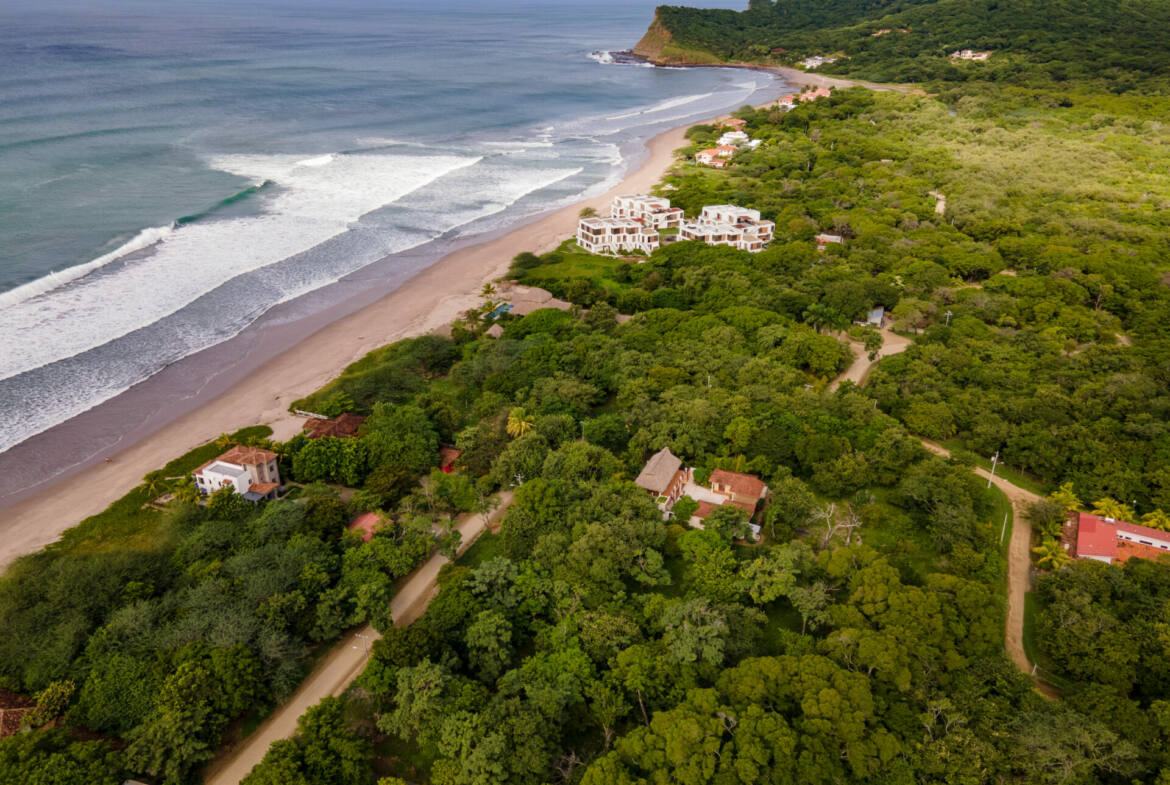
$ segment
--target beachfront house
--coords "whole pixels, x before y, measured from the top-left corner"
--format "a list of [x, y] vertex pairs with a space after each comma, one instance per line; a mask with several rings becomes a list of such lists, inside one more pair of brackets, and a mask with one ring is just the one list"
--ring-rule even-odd
[[730, 145], [720, 145], [720, 146], [698, 152], [695, 156], [696, 163], [717, 168], [723, 168], [727, 166], [729, 159], [738, 152], [738, 148]]
[[683, 218], [683, 208], [672, 207], [669, 199], [645, 195], [616, 196], [611, 204], [610, 218], [629, 219], [642, 222], [645, 226], [660, 230], [678, 228]]
[[745, 127], [747, 123], [745, 120], [738, 118], [729, 118], [719, 122], [718, 125], [722, 128], [728, 128], [734, 130], [741, 130]]
[[679, 231], [679, 239], [684, 240], [697, 240], [710, 245], [726, 245], [754, 253], [763, 250], [774, 236], [774, 222], [761, 220], [759, 211], [730, 205], [704, 206], [698, 220], [684, 222]]
[[777, 102], [777, 108], [786, 110], [790, 110], [794, 108], [797, 102], [797, 94], [789, 94], [781, 97]]
[[590, 217], [581, 219], [578, 224], [577, 243], [585, 251], [596, 254], [616, 254], [640, 251], [649, 255], [660, 246], [659, 232], [638, 221], [631, 219]]
[[820, 233], [815, 236], [815, 240], [818, 252], [823, 252], [829, 244], [843, 244], [843, 238], [841, 235], [837, 235], [825, 233]]
[[193, 474], [197, 489], [204, 494], [211, 494], [229, 486], [248, 501], [257, 502], [266, 499], [274, 498], [280, 485], [280, 479], [277, 466], [277, 454], [269, 450], [241, 445], [234, 447], [218, 457], [200, 466]]
[[1066, 519], [1062, 533], [1062, 544], [1067, 553], [1079, 559], [1089, 559], [1111, 563], [1115, 561], [1125, 561], [1131, 558], [1155, 559], [1170, 553], [1170, 532], [1163, 531], [1107, 517], [1073, 511]]

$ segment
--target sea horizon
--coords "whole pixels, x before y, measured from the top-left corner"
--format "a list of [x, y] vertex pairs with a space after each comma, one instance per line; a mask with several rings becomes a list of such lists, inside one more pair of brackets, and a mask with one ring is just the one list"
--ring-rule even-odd
[[[633, 46], [653, 11], [653, 4], [604, 3], [586, 11], [562, 4], [528, 2], [483, 9], [455, 2], [424, 10], [406, 2], [373, 8], [360, 2], [335, 9], [321, 40], [288, 48], [275, 40], [300, 26], [319, 26], [322, 8], [305, 3], [261, 31], [249, 30], [248, 50], [272, 48], [259, 63], [229, 58], [257, 11], [223, 13], [197, 31], [150, 16], [151, 24], [215, 47], [181, 55], [156, 37], [140, 52], [143, 36], [130, 12], [78, 30], [54, 28], [61, 43], [32, 47], [26, 18], [23, 57], [41, 63], [37, 83], [47, 80], [44, 65], [93, 72], [195, 71], [237, 101], [224, 76], [236, 69], [290, 82], [289, 93], [236, 127], [209, 122], [210, 109], [163, 107], [175, 97], [169, 82], [116, 128], [92, 128], [102, 107], [90, 107], [37, 126], [34, 114], [19, 99], [0, 115], [0, 168], [15, 183], [44, 182], [23, 192], [44, 197], [73, 182], [53, 219], [71, 231], [19, 222], [35, 205], [0, 202], [0, 232], [11, 239], [0, 262], [0, 331], [12, 337], [0, 359], [0, 462], [24, 465], [32, 455], [35, 472], [5, 471], [0, 499], [53, 475], [122, 447], [110, 422], [82, 432], [75, 454], [59, 460], [60, 445], [36, 446], [37, 436], [124, 394], [170, 367], [175, 378], [210, 380], [251, 349], [244, 330], [288, 331], [286, 348], [313, 330], [382, 297], [450, 251], [609, 189], [645, 154], [645, 140], [662, 131], [778, 95], [784, 82], [768, 74], [722, 69], [669, 69], [614, 63], [608, 52]], [[487, 47], [474, 55], [410, 57], [452, 39]], [[26, 73], [14, 69], [0, 89], [20, 97]], [[85, 159], [97, 147], [113, 157], [100, 175]], [[369, 17], [390, 8], [393, 28], [375, 33]], [[499, 25], [514, 33], [505, 52], [489, 48]], [[356, 102], [307, 119], [300, 106]], [[357, 100], [345, 82], [356, 71], [368, 82]], [[131, 193], [112, 191], [104, 178], [128, 180]], [[545, 66], [539, 84], [525, 80], [536, 62]], [[166, 396], [198, 393], [164, 386]], [[436, 61], [450, 65], [450, 72], [436, 73]], [[393, 78], [370, 75], [394, 67]], [[335, 61], [347, 45], [350, 61]], [[268, 352], [283, 342], [268, 337]], [[51, 165], [65, 172], [53, 182]], [[102, 229], [102, 213], [116, 225]]]

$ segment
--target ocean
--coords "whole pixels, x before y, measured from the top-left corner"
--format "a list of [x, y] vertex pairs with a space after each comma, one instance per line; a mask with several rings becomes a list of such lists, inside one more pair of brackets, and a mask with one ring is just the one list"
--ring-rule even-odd
[[[782, 83], [767, 74], [731, 69], [671, 69], [616, 63], [607, 52], [633, 46], [652, 18], [654, 0], [488, 2], [369, 0], [36, 2], [8, 0], [0, 12], [0, 453], [113, 397], [178, 361], [230, 339], [281, 303], [304, 301], [297, 316], [339, 306], [339, 283], [365, 275], [361, 288], [386, 292], [462, 238], [497, 231], [537, 214], [604, 191], [620, 179], [656, 132], [780, 94]], [[743, 8], [745, 2], [703, 2], [698, 5]]]

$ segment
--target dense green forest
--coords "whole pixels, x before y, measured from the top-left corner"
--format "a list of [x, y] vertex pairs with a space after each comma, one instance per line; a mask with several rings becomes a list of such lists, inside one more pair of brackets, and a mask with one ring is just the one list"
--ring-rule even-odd
[[[383, 634], [355, 686], [306, 713], [294, 738], [276, 743], [246, 785], [749, 783], [1170, 784], [1170, 563], [1042, 563], [1025, 634], [1060, 695], [1044, 697], [1005, 654], [1005, 538], [1012, 521], [1006, 498], [969, 470], [996, 452], [1018, 481], [1056, 495], [1034, 521], [1049, 537], [1062, 509], [1111, 496], [1143, 515], [1170, 508], [1170, 131], [1159, 87], [1163, 4], [1079, 6], [1067, 15], [1014, 3], [839, 3], [757, 3], [746, 14], [659, 9], [676, 40], [733, 59], [792, 42], [863, 36], [879, 48], [836, 65], [847, 71], [933, 79], [922, 96], [851, 88], [791, 110], [744, 108], [737, 113], [761, 144], [718, 171], [680, 162], [660, 188], [690, 215], [713, 202], [755, 207], [776, 224], [776, 241], [760, 254], [678, 241], [644, 258], [591, 257], [569, 241], [548, 254], [519, 253], [509, 277], [546, 288], [575, 307], [499, 317], [502, 336], [486, 335], [495, 293], [444, 336], [412, 338], [372, 352], [296, 407], [368, 416], [358, 438], [267, 442], [263, 430], [231, 435], [147, 476], [144, 486], [0, 577], [0, 686], [37, 698], [28, 731], [0, 741], [0, 782], [118, 785], [127, 774], [170, 785], [193, 782], [218, 745], [245, 735], [344, 630], [369, 621]], [[667, 517], [632, 478], [664, 446], [705, 479], [716, 468], [755, 474], [773, 493], [754, 517], [763, 539], [745, 541], [738, 516], [712, 513], [704, 530], [689, 527], [690, 505]], [[238, 441], [276, 449], [293, 496], [258, 508], [221, 494], [198, 506], [184, 473]], [[498, 490], [514, 492], [501, 524], [440, 574], [440, 590], [418, 622], [395, 627], [388, 608], [397, 581], [434, 550], [454, 556], [453, 515], [489, 510]], [[912, 346], [883, 358], [878, 331], [853, 324], [879, 305]], [[857, 357], [846, 337], [879, 359], [864, 385], [830, 383]], [[349, 517], [375, 509], [389, 522], [367, 542], [343, 529]], [[952, 66], [944, 52], [959, 45], [997, 49], [990, 63]], [[691, 127], [683, 155], [710, 146], [719, 129]], [[1081, 41], [1112, 63], [1111, 72], [1079, 66]], [[435, 471], [441, 443], [463, 451], [452, 474]], [[994, 29], [1004, 13], [1016, 26], [964, 40], [978, 18]], [[952, 448], [950, 461], [928, 452], [922, 437]], [[165, 489], [178, 496], [163, 512], [148, 503]], [[818, 253], [818, 231], [843, 237]], [[912, 30], [872, 38], [875, 24]]]
[[[975, 80], [1036, 86], [1071, 82], [1094, 83], [1113, 92], [1165, 92], [1170, 66], [1170, 4], [1162, 0], [1056, 0], [1040, 3], [1023, 0], [837, 0], [825, 3], [802, 0], [755, 0], [746, 12], [667, 6], [659, 7], [654, 25], [638, 50], [656, 59], [703, 62], [717, 61], [792, 64], [809, 55], [840, 53], [846, 57], [817, 71], [835, 75], [849, 75], [880, 82], [938, 81], [963, 82]], [[965, 48], [995, 52], [988, 63], [951, 62], [948, 54]]]

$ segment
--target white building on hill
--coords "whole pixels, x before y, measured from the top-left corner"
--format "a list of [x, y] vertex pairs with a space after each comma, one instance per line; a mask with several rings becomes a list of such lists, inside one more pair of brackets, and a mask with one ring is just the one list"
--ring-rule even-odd
[[200, 493], [211, 494], [228, 486], [249, 501], [258, 501], [273, 497], [281, 484], [277, 466], [277, 453], [255, 447], [237, 446], [201, 466], [192, 473]]
[[750, 140], [749, 134], [737, 130], [724, 133], [718, 140], [717, 144], [721, 146], [727, 145], [739, 147], [747, 144]]
[[640, 221], [648, 228], [660, 229], [678, 228], [683, 218], [683, 209], [676, 207], [672, 207], [669, 199], [645, 195], [615, 196], [611, 208], [611, 217], [617, 219], [630, 219]]
[[631, 219], [590, 217], [579, 220], [577, 235], [577, 243], [585, 251], [596, 254], [614, 254], [641, 251], [647, 254], [651, 253], [659, 247], [660, 241], [658, 232], [639, 221]]
[[774, 222], [761, 220], [759, 211], [732, 205], [713, 205], [704, 207], [697, 221], [684, 222], [679, 232], [680, 239], [701, 241], [711, 245], [726, 245], [750, 252], [760, 252], [774, 237]]

